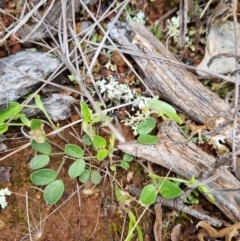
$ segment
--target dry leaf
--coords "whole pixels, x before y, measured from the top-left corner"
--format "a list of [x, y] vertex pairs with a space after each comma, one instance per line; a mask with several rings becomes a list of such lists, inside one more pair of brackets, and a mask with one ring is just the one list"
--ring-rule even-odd
[[34, 140], [39, 143], [44, 143], [46, 139], [45, 132], [43, 128], [44, 128], [44, 124], [42, 124], [39, 129], [33, 130], [29, 132], [29, 134], [32, 138], [33, 137]]
[[126, 64], [124, 60], [118, 52], [113, 52], [111, 56], [111, 61], [118, 66], [122, 66], [120, 67], [126, 66]]
[[154, 207], [155, 211], [156, 218], [155, 219], [154, 226], [153, 228], [155, 241], [161, 241], [162, 239], [162, 210], [161, 205], [160, 203], [156, 203]]
[[10, 173], [11, 167], [0, 167], [0, 178], [1, 180], [9, 182], [10, 178]]
[[135, 172], [128, 172], [127, 177], [127, 182], [130, 183], [133, 177], [134, 173]]
[[196, 228], [199, 228], [200, 227], [206, 230], [207, 230], [208, 234], [209, 232], [210, 237], [212, 237], [216, 235], [217, 234], [217, 230], [215, 229], [210, 225], [206, 222], [204, 221], [200, 221], [196, 226]]
[[5, 222], [0, 219], [0, 231], [3, 227], [4, 229], [5, 223]]
[[211, 238], [221, 238], [225, 237], [225, 241], [231, 241], [233, 237], [235, 237], [238, 233], [239, 228], [240, 230], [240, 222], [229, 226], [218, 231], [215, 229], [210, 225], [206, 222], [204, 221], [202, 221], [197, 224], [197, 227], [201, 227], [206, 230], [209, 234]]
[[182, 226], [181, 224], [177, 224], [177, 226], [176, 224], [172, 230], [171, 235], [171, 241], [178, 241], [180, 240], [180, 236], [182, 232]]

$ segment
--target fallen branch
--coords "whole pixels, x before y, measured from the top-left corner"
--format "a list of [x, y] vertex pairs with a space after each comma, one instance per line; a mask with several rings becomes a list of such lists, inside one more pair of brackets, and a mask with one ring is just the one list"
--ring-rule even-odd
[[179, 110], [190, 116], [194, 120], [203, 123], [210, 117], [223, 116], [228, 110], [228, 104], [201, 84], [195, 75], [186, 70], [183, 63], [177, 60], [173, 54], [159, 41], [149, 31], [145, 26], [136, 23], [132, 23], [129, 25], [123, 24], [115, 26], [110, 33], [111, 38], [121, 45], [128, 51], [133, 52], [132, 57], [142, 71], [145, 80], [145, 84], [157, 95], [161, 98], [174, 105]]
[[[164, 122], [159, 127], [159, 142], [155, 145], [143, 145], [135, 141], [117, 145], [123, 152], [125, 152], [144, 159], [170, 169], [178, 175], [189, 180], [194, 174], [197, 179], [203, 173], [215, 166], [216, 159], [203, 151], [194, 144], [186, 140], [181, 134], [177, 125], [173, 122]], [[216, 206], [230, 219], [235, 223], [240, 221], [240, 197], [239, 192], [223, 192], [219, 191], [211, 193], [214, 197]], [[219, 175], [215, 180], [206, 184], [209, 190], [234, 189], [240, 188], [240, 182], [227, 169], [222, 166], [218, 167]], [[207, 195], [203, 193], [203, 195]]]

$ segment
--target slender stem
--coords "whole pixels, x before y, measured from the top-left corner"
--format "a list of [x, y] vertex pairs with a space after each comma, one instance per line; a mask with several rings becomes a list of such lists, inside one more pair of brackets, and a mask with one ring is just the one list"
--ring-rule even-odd
[[57, 175], [58, 175], [61, 169], [65, 162], [65, 158], [63, 158], [63, 160], [60, 165], [57, 171]]

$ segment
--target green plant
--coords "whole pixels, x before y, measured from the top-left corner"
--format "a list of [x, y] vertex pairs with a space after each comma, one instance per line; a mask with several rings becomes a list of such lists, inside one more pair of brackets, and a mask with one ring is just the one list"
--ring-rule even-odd
[[[176, 111], [172, 106], [167, 103], [163, 101], [158, 100], [158, 96], [157, 98], [156, 96], [152, 98], [142, 97], [138, 97], [138, 101], [136, 105], [137, 105], [140, 110], [136, 112], [135, 116], [131, 116], [127, 111], [126, 113], [129, 118], [125, 118], [122, 122], [127, 126], [131, 127], [134, 135], [139, 135], [137, 134], [144, 135], [148, 134], [155, 128], [156, 124], [156, 123], [153, 118], [149, 117], [153, 114], [156, 114], [164, 120], [169, 119], [171, 119], [175, 121], [179, 124], [183, 123], [182, 122], [181, 118], [177, 115]], [[155, 136], [154, 138], [150, 137], [148, 138], [150, 139], [152, 138], [152, 143], [155, 144], [157, 140]], [[147, 141], [144, 143], [144, 139], [142, 143], [141, 141], [142, 137], [141, 136], [140, 141], [141, 143], [145, 144], [148, 144]], [[147, 125], [147, 134], [144, 129]], [[149, 140], [149, 145], [151, 141], [151, 140]]]
[[144, 25], [145, 23], [145, 15], [143, 11], [135, 12], [132, 8], [131, 6], [127, 6], [125, 10], [126, 17], [126, 21], [129, 22], [136, 22]]
[[143, 241], [143, 236], [142, 231], [140, 227], [137, 223], [136, 217], [132, 211], [128, 211], [129, 223], [128, 229], [128, 233], [126, 241], [130, 241], [132, 239], [133, 233], [133, 232], [134, 225], [138, 234], [138, 237], [140, 241]]
[[[209, 191], [207, 186], [200, 183], [196, 180], [194, 176], [189, 180], [181, 179], [183, 178], [163, 177], [159, 176], [153, 173], [149, 170], [142, 164], [141, 164], [148, 173], [148, 175], [150, 178], [152, 183], [145, 186], [143, 189], [139, 198], [139, 202], [143, 204], [144, 205], [149, 205], [153, 204], [156, 200], [157, 195], [158, 193], [164, 197], [165, 198], [170, 199], [175, 198], [183, 194], [183, 190], [178, 185], [183, 184], [187, 186], [195, 185], [199, 183], [199, 185], [197, 185], [197, 189], [206, 195], [209, 201], [214, 204], [215, 201], [213, 195], [207, 192]], [[194, 201], [192, 202], [197, 202], [196, 199], [197, 199], [197, 195], [193, 194], [195, 195], [191, 195], [188, 199], [189, 202]]]
[[[167, 38], [166, 43], [168, 46], [168, 42], [170, 38], [172, 38], [174, 43], [178, 43], [178, 40], [180, 32], [179, 11], [178, 13], [177, 11], [177, 16], [173, 16], [172, 18], [167, 20], [166, 23]], [[195, 28], [191, 27], [188, 29], [187, 30], [185, 40], [185, 47], [190, 49], [195, 52], [194, 37], [197, 31]], [[192, 16], [189, 16], [187, 22], [188, 24], [190, 21], [190, 17]]]
[[14, 118], [16, 119], [22, 116], [22, 115], [19, 114], [23, 108], [23, 106], [16, 102], [10, 102], [6, 108], [2, 110], [0, 110], [0, 134], [1, 134], [7, 131], [10, 125], [11, 126], [21, 126], [24, 124], [20, 123], [8, 123], [7, 121], [10, 119]]
[[125, 153], [123, 156], [122, 160], [120, 160], [120, 164], [111, 164], [110, 168], [111, 170], [116, 172], [118, 166], [123, 168], [125, 170], [129, 169], [130, 165], [130, 163], [133, 159], [133, 156], [130, 154]]
[[156, 120], [150, 117], [143, 120], [139, 123], [137, 127], [137, 131], [139, 135], [138, 139], [137, 139], [139, 143], [149, 145], [156, 144], [158, 140], [157, 136], [155, 135], [150, 135], [149, 133], [154, 129], [156, 125]]
[[[44, 141], [40, 143], [36, 141], [36, 138], [32, 140], [31, 144], [34, 150], [36, 150], [39, 154], [32, 158], [30, 162], [30, 168], [35, 171], [30, 176], [31, 181], [36, 185], [42, 186], [46, 186], [43, 192], [45, 201], [51, 205], [55, 204], [61, 197], [64, 191], [64, 183], [58, 177], [60, 171], [65, 162], [70, 160], [72, 163], [67, 171], [70, 178], [78, 178], [83, 183], [90, 181], [94, 184], [99, 184], [101, 180], [100, 172], [92, 169], [91, 164], [85, 162], [87, 161], [85, 160], [94, 159], [101, 161], [109, 156], [111, 160], [114, 150], [114, 135], [110, 136], [108, 146], [105, 138], [96, 134], [95, 123], [103, 122], [101, 116], [94, 116], [91, 109], [89, 108], [87, 104], [81, 101], [80, 103], [81, 109], [81, 113], [83, 118], [82, 127], [85, 133], [83, 137], [84, 145], [91, 146], [96, 155], [91, 157], [84, 156], [85, 152], [81, 147], [73, 144], [69, 144], [65, 145], [64, 151], [60, 153], [52, 153], [52, 149], [49, 141], [45, 137]], [[52, 155], [63, 155], [62, 161], [57, 171], [45, 167], [49, 164]], [[41, 127], [41, 121], [38, 122], [34, 125], [36, 129]]]
[[129, 163], [133, 160], [133, 156], [129, 154], [125, 153], [123, 156], [123, 160], [120, 161], [121, 165], [122, 168], [126, 170], [130, 167]]
[[[88, 157], [84, 157], [84, 152], [82, 148], [76, 145], [71, 144], [67, 144], [64, 149], [64, 153], [52, 153], [52, 149], [50, 145], [46, 142], [42, 143], [38, 143], [34, 140], [32, 140], [32, 146], [37, 152], [41, 153], [32, 158], [30, 162], [30, 168], [35, 171], [30, 175], [31, 181], [36, 185], [42, 186], [46, 186], [43, 191], [45, 200], [48, 204], [52, 205], [56, 203], [61, 197], [64, 191], [64, 185], [63, 181], [57, 178], [60, 171], [66, 160], [73, 160], [73, 161], [68, 170], [69, 177], [74, 178], [78, 177], [80, 181], [84, 183], [89, 180], [95, 184], [99, 184], [101, 180], [101, 176], [99, 172], [87, 168], [85, 160]], [[49, 168], [45, 168], [48, 164], [50, 160], [50, 155], [64, 155], [63, 160], [60, 165], [57, 171], [55, 171]]]
[[159, 24], [153, 24], [151, 28], [150, 27], [150, 31], [154, 34], [157, 39], [161, 40], [163, 36], [163, 34], [161, 28], [157, 25]]
[[121, 204], [119, 205], [124, 205], [125, 207], [125, 209], [124, 209], [127, 213], [129, 220], [128, 231], [126, 241], [130, 241], [133, 237], [133, 232], [136, 228], [136, 232], [137, 230], [139, 240], [143, 240], [143, 236], [142, 231], [139, 225], [135, 215], [130, 209], [127, 209], [127, 207], [129, 207], [130, 202], [134, 200], [127, 192], [121, 191], [119, 187], [115, 186], [115, 193], [117, 201]]
[[[86, 134], [83, 137], [83, 141], [86, 145], [91, 146], [96, 153], [96, 155], [92, 157], [84, 157], [84, 152], [82, 148], [76, 145], [71, 144], [67, 144], [64, 149], [64, 152], [58, 153], [52, 153], [51, 143], [47, 138], [44, 131], [44, 125], [43, 121], [36, 119], [30, 120], [20, 111], [25, 107], [16, 102], [11, 102], [6, 109], [0, 111], [0, 132], [2, 133], [8, 130], [8, 127], [12, 125], [23, 126], [30, 128], [30, 132], [29, 133], [32, 139], [31, 144], [32, 147], [38, 154], [31, 159], [30, 164], [30, 168], [34, 171], [30, 176], [31, 181], [36, 185], [45, 186], [43, 193], [46, 202], [51, 205], [55, 204], [61, 197], [64, 191], [64, 182], [58, 178], [59, 173], [66, 160], [73, 160], [73, 161], [68, 170], [69, 177], [74, 178], [78, 177], [80, 181], [84, 183], [89, 180], [95, 184], [99, 184], [101, 180], [101, 176], [99, 172], [100, 171], [92, 170], [91, 165], [86, 164], [85, 159], [95, 158], [99, 161], [101, 161], [109, 155], [111, 159], [115, 150], [114, 145], [114, 135], [110, 136], [109, 144], [107, 147], [107, 142], [105, 138], [96, 134], [95, 123], [103, 122], [102, 118], [98, 115], [93, 116], [92, 111], [85, 103], [81, 101], [81, 113], [83, 117], [82, 127]], [[52, 155], [63, 155], [63, 159], [57, 171], [45, 167], [49, 164]], [[30, 106], [34, 108], [38, 108], [43, 112], [54, 129], [57, 128], [49, 117], [39, 96], [36, 94], [35, 99], [36, 106]], [[23, 123], [18, 123], [6, 122], [13, 118], [16, 119], [20, 119]], [[4, 196], [1, 197], [3, 208], [6, 204], [4, 201]]]
[[[52, 121], [45, 109], [39, 95], [36, 95], [34, 99], [35, 99], [35, 102], [36, 106], [24, 105], [20, 104], [17, 102], [9, 102], [7, 107], [5, 109], [1, 110], [0, 111], [0, 134], [5, 133], [11, 125], [12, 126], [25, 126], [31, 128], [31, 130], [38, 129], [39, 129], [39, 124], [43, 124], [38, 121], [38, 122], [34, 119], [31, 121], [26, 117], [24, 113], [20, 113], [24, 107], [33, 108], [37, 108], [41, 110], [44, 114], [54, 129], [58, 129]], [[17, 119], [21, 119], [21, 123], [15, 122]], [[12, 120], [11, 122], [9, 121]], [[37, 127], [35, 126], [38, 125]]]
[[105, 138], [101, 136], [96, 134], [96, 130], [94, 126], [95, 123], [101, 122], [103, 121], [101, 116], [94, 116], [92, 115], [92, 111], [88, 106], [87, 104], [82, 101], [80, 103], [81, 109], [81, 113], [83, 117], [82, 127], [86, 135], [84, 135], [83, 140], [87, 142], [86, 143], [87, 145], [91, 144], [95, 149], [97, 151], [96, 156], [96, 158], [100, 161], [104, 159], [108, 156], [109, 152], [109, 150], [105, 147], [107, 146], [107, 142]]

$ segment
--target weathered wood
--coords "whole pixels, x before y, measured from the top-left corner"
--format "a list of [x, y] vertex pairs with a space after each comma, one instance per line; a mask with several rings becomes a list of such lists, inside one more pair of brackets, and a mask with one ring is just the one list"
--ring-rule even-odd
[[[110, 34], [111, 38], [128, 50], [138, 53], [145, 54], [146, 58], [132, 55], [134, 60], [140, 68], [145, 76], [144, 77], [147, 86], [163, 99], [175, 106], [179, 110], [190, 116], [194, 120], [204, 123], [207, 118], [221, 115], [228, 111], [228, 105], [221, 99], [202, 85], [196, 77], [184, 68], [181, 62], [177, 60], [173, 54], [159, 41], [149, 31], [145, 26], [137, 23], [132, 23], [129, 25], [123, 24], [115, 26]], [[164, 61], [165, 60], [169, 60], [176, 63], [174, 65]], [[158, 61], [146, 57], [149, 56], [158, 58]], [[176, 65], [181, 63], [181, 66]]]
[[[196, 178], [203, 172], [214, 166], [216, 159], [203, 151], [193, 143], [187, 141], [181, 134], [178, 128], [174, 122], [165, 122], [160, 125], [158, 137], [159, 137], [159, 142], [155, 145], [143, 145], [137, 142], [130, 142], [118, 145], [118, 148], [124, 152], [142, 158], [170, 169], [178, 175], [187, 179], [190, 179], [194, 174]], [[225, 192], [219, 192], [213, 195], [215, 199], [215, 204], [226, 216], [234, 222], [240, 221], [240, 198], [239, 191]], [[221, 189], [225, 188], [232, 189], [236, 189], [240, 188], [240, 182], [224, 167], [219, 167], [220, 176], [215, 180], [205, 185], [210, 189]]]

